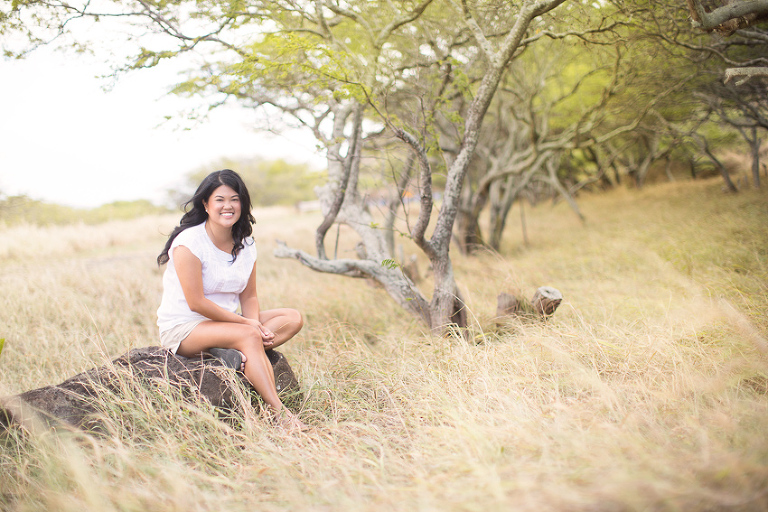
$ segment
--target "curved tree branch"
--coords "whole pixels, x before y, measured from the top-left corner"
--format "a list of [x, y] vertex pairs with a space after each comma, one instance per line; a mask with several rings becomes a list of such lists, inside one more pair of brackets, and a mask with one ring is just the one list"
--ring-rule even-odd
[[342, 176], [335, 193], [334, 200], [329, 210], [324, 219], [316, 231], [315, 240], [317, 253], [320, 259], [327, 259], [324, 244], [324, 239], [327, 232], [335, 221], [338, 215], [345, 198], [350, 177], [353, 166], [358, 156], [358, 145], [360, 144], [362, 121], [362, 113], [363, 109], [361, 104], [355, 104], [355, 108], [353, 116], [353, 132], [351, 138], [351, 145], [348, 150], [346, 158], [344, 159]]

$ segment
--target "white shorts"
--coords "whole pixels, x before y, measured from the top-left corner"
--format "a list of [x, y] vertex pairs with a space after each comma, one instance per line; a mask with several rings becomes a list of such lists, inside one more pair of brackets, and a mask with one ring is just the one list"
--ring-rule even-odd
[[160, 333], [160, 342], [163, 347], [169, 349], [172, 353], [176, 353], [181, 343], [192, 331], [195, 327], [207, 319], [199, 319], [177, 325], [167, 330]]

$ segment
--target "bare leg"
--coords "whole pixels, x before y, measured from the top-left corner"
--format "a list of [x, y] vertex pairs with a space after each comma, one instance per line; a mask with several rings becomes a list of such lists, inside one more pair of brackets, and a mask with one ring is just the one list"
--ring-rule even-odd
[[283, 344], [297, 334], [303, 326], [303, 319], [301, 315], [297, 310], [288, 308], [282, 308], [262, 311], [259, 316], [259, 320], [266, 328], [275, 333], [275, 337], [270, 344], [265, 344], [265, 348], [269, 349], [273, 349]]
[[244, 375], [272, 410], [280, 425], [290, 430], [303, 430], [307, 427], [282, 404], [277, 394], [273, 369], [265, 351], [281, 345], [294, 336], [303, 327], [303, 320], [299, 312], [292, 309], [284, 308], [262, 312], [259, 319], [266, 328], [275, 333], [275, 337], [266, 345], [258, 330], [248, 325], [224, 322], [205, 321], [195, 327], [188, 337], [182, 341], [177, 351], [179, 355], [190, 357], [212, 348], [230, 348], [238, 350], [244, 355]]
[[244, 372], [247, 379], [265, 401], [277, 414], [283, 407], [276, 390], [272, 368], [265, 351], [261, 336], [256, 329], [247, 325], [223, 322], [206, 321], [195, 327], [188, 337], [182, 341], [176, 353], [186, 357], [192, 357], [210, 348], [235, 348], [244, 354], [246, 359]]

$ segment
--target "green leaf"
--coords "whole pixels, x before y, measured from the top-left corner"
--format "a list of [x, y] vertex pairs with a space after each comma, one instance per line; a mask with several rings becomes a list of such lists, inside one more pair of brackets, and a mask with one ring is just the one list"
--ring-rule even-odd
[[399, 264], [393, 259], [386, 259], [381, 262], [381, 266], [387, 268], [391, 270], [399, 267]]
[[2, 354], [3, 346], [4, 348], [5, 339], [6, 338], [0, 338], [0, 354]]

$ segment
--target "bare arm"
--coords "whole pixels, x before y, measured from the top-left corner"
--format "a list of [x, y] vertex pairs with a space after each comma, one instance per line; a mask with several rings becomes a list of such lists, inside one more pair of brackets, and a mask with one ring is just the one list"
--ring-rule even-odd
[[275, 334], [260, 323], [260, 306], [257, 293], [256, 278], [256, 263], [255, 261], [246, 287], [239, 297], [242, 311], [244, 317], [258, 322], [258, 327], [262, 333], [262, 337], [265, 347], [270, 347], [275, 336]]
[[185, 246], [179, 246], [173, 249], [173, 263], [188, 305], [191, 310], [204, 316], [209, 319], [214, 321], [249, 324], [248, 319], [237, 314], [226, 310], [204, 296], [202, 276], [202, 265], [199, 259]]

